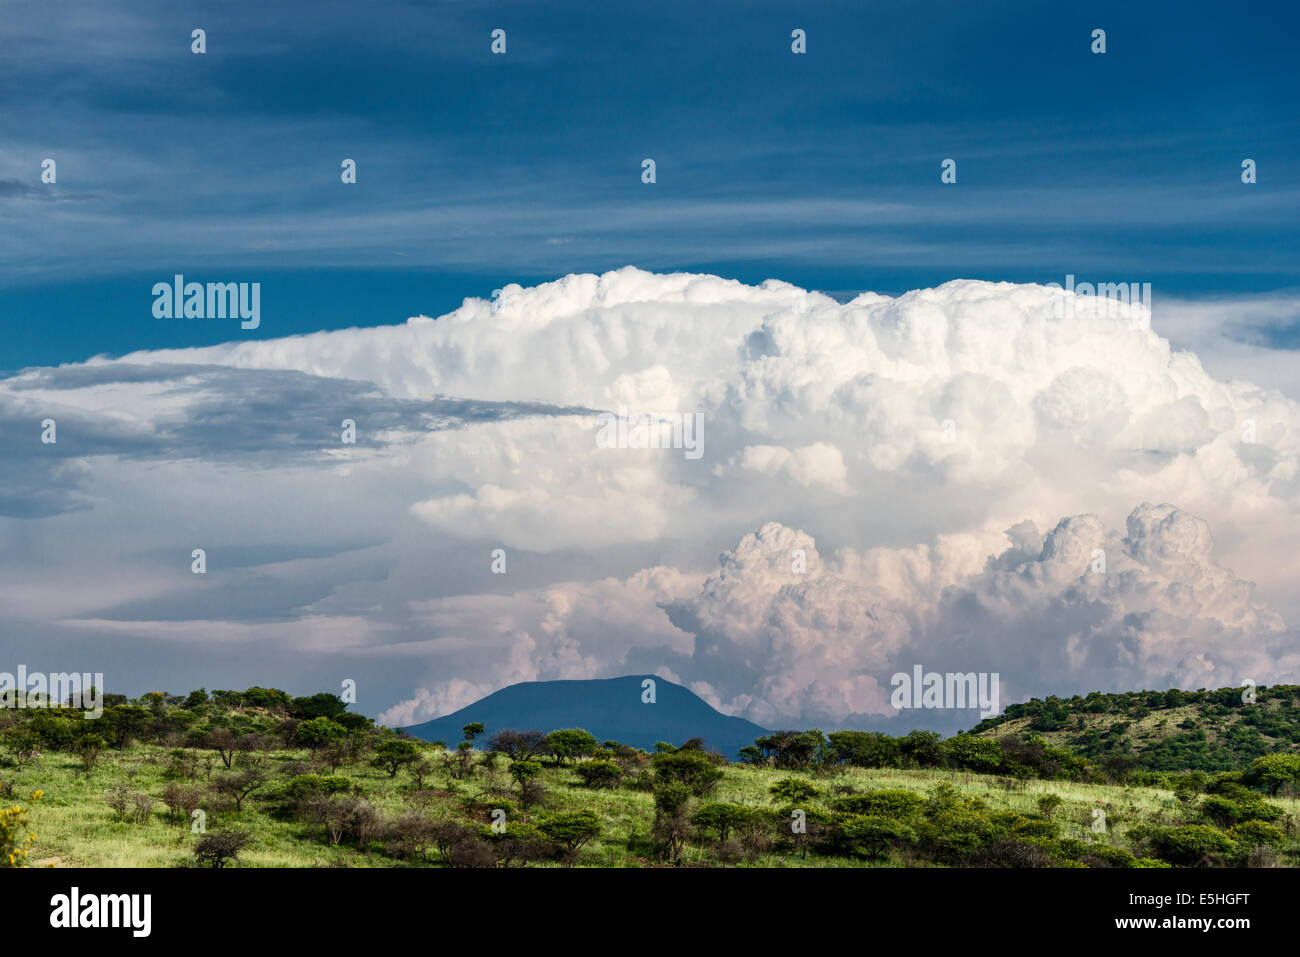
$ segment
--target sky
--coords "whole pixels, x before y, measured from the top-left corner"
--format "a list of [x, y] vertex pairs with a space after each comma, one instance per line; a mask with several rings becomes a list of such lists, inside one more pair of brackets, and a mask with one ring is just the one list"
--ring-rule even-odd
[[[359, 680], [358, 709], [396, 723], [444, 714], [512, 681], [658, 672], [756, 722], [886, 723], [891, 668], [1000, 670], [1008, 696], [1296, 678], [1295, 607], [1300, 295], [1296, 7], [1285, 4], [888, 4], [300, 3], [0, 2], [0, 440], [0, 650], [34, 668], [102, 670], [126, 692], [275, 684], [300, 693]], [[704, 455], [597, 447], [592, 416], [618, 408], [705, 416]], [[259, 283], [261, 322], [158, 318], [153, 287], [179, 273], [189, 281]], [[1099, 316], [1086, 300], [1053, 317], [1041, 285], [1076, 281], [1150, 283], [1150, 308]], [[815, 559], [798, 580], [785, 569], [795, 548]], [[342, 419], [357, 422], [357, 444], [340, 443]], [[39, 442], [44, 418], [57, 420], [57, 442]], [[508, 555], [504, 576], [489, 571], [494, 548]], [[792, 30], [806, 31], [807, 53], [792, 53]], [[1087, 572], [1098, 547], [1112, 570]], [[199, 546], [209, 570], [190, 573]]]

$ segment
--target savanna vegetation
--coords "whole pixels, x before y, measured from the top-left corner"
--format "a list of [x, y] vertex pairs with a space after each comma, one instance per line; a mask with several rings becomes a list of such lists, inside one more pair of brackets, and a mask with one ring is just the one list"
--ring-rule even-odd
[[[1300, 862], [1300, 754], [1296, 754], [1297, 692], [1292, 688], [1259, 689], [1255, 703], [1232, 705], [1226, 692], [1150, 693], [1029, 702], [950, 739], [919, 731], [900, 737], [857, 731], [784, 730], [759, 738], [734, 764], [696, 739], [644, 752], [573, 728], [544, 731], [467, 725], [455, 744], [418, 742], [353, 713], [332, 693], [296, 698], [276, 689], [108, 696], [98, 720], [68, 708], [0, 708], [0, 865], [200, 867], [295, 866], [780, 866], [1179, 867], [1293, 866]], [[1162, 712], [1214, 718], [1205, 748], [1177, 752], [1147, 734], [1145, 721]], [[1091, 718], [1128, 725], [1101, 735], [1142, 747], [1093, 747]]]

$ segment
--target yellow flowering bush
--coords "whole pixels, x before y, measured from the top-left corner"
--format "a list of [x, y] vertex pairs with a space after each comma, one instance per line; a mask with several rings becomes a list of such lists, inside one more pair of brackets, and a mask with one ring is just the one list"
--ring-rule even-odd
[[[7, 809], [0, 809], [0, 867], [25, 867], [28, 851], [36, 837], [36, 833], [30, 831], [26, 809], [20, 805], [15, 805]], [[44, 792], [38, 789], [32, 793], [31, 800], [39, 800]]]

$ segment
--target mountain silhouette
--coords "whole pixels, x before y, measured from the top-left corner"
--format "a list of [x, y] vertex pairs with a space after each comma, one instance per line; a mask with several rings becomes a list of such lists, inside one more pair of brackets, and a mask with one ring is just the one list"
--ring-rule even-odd
[[[485, 724], [487, 737], [504, 729], [552, 731], [563, 728], [584, 728], [600, 742], [611, 740], [650, 751], [659, 740], [679, 745], [692, 738], [702, 738], [706, 749], [718, 751], [733, 758], [757, 737], [770, 732], [747, 720], [723, 715], [686, 688], [651, 674], [602, 679], [526, 682], [508, 686], [452, 714], [402, 729], [423, 740], [442, 741], [452, 748], [463, 738], [462, 726], [476, 721]], [[655, 703], [643, 702], [645, 681], [654, 681]]]

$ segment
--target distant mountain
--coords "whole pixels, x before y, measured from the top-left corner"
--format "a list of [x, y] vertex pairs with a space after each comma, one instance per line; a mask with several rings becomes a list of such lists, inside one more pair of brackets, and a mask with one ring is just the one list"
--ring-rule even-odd
[[[440, 740], [453, 748], [463, 737], [461, 727], [472, 722], [483, 722], [488, 736], [503, 729], [550, 731], [563, 728], [584, 728], [600, 741], [611, 740], [650, 751], [659, 740], [679, 745], [692, 738], [703, 738], [706, 749], [717, 750], [735, 759], [740, 748], [752, 744], [755, 738], [769, 733], [767, 729], [743, 719], [723, 715], [686, 688], [651, 674], [605, 679], [528, 682], [508, 686], [452, 714], [403, 729], [412, 736], [427, 740]], [[643, 703], [643, 680], [655, 681], [655, 703]]]

